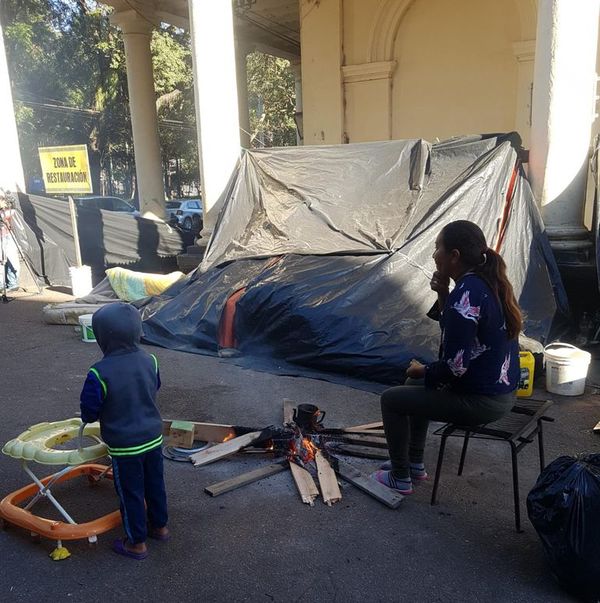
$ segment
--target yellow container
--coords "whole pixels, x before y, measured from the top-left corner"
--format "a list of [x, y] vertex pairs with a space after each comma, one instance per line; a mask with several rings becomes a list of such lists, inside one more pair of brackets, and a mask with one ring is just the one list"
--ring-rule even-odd
[[517, 397], [530, 397], [533, 392], [534, 378], [535, 360], [533, 354], [530, 352], [525, 351], [519, 353], [520, 363], [520, 374], [519, 383], [517, 391]]

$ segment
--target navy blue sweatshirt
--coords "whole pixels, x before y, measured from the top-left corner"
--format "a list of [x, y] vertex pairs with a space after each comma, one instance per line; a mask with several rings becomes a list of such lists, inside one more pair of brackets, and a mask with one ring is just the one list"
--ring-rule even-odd
[[519, 376], [519, 356], [518, 341], [508, 338], [503, 310], [500, 302], [485, 281], [475, 274], [467, 274], [459, 280], [447, 300], [439, 319], [442, 331], [442, 339], [439, 360], [426, 366], [425, 387], [436, 389], [451, 389], [459, 392], [492, 396], [510, 393], [517, 389]]
[[104, 354], [103, 359], [93, 365], [88, 374], [81, 393], [80, 402], [82, 420], [87, 423], [99, 420], [102, 438], [108, 446], [110, 456], [127, 456], [144, 453], [162, 444], [162, 421], [156, 403], [156, 395], [160, 385], [160, 377], [156, 357], [145, 352], [139, 347], [142, 331], [141, 319], [138, 311], [130, 305], [121, 302], [108, 304], [93, 314], [92, 327], [98, 344]]

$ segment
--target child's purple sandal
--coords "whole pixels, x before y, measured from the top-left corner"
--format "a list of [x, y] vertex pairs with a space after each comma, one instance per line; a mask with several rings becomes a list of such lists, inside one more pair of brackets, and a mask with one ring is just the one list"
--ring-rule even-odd
[[142, 553], [137, 553], [126, 548], [125, 543], [125, 539], [116, 539], [113, 543], [113, 551], [118, 554], [127, 557], [140, 561], [148, 557], [148, 552], [146, 551]]

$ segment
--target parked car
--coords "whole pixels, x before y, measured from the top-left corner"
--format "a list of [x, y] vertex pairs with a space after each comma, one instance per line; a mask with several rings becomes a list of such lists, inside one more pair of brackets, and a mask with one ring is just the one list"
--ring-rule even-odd
[[85, 207], [103, 210], [128, 213], [135, 215], [139, 215], [138, 210], [133, 205], [126, 201], [117, 197], [107, 196], [84, 196], [75, 199], [75, 203], [80, 207]]
[[167, 217], [168, 221], [172, 223], [179, 224], [185, 230], [193, 230], [198, 232], [202, 229], [203, 223], [202, 205], [200, 199], [186, 199], [184, 200], [175, 200], [167, 201], [166, 205]]

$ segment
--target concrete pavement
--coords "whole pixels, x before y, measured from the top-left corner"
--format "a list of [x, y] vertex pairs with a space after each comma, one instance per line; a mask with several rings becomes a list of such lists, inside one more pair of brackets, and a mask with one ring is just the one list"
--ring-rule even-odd
[[[0, 601], [148, 601], [374, 601], [478, 601], [543, 602], [572, 600], [554, 584], [537, 537], [527, 519], [523, 535], [514, 532], [509, 447], [485, 442], [473, 442], [464, 475], [460, 479], [451, 472], [457, 466], [460, 442], [450, 441], [440, 506], [430, 507], [431, 482], [425, 484], [396, 511], [389, 510], [350, 485], [343, 485], [343, 500], [330, 509], [319, 501], [313, 509], [301, 504], [288, 471], [214, 499], [203, 493], [204, 486], [270, 462], [256, 456], [240, 456], [199, 469], [185, 463], [165, 462], [173, 539], [167, 543], [150, 543], [150, 557], [141, 563], [121, 558], [110, 552], [110, 544], [118, 532], [101, 536], [96, 550], [78, 542], [67, 544], [73, 556], [67, 561], [53, 562], [47, 557], [53, 546], [48, 540], [36, 545], [18, 528], [0, 534]], [[315, 380], [283, 377], [241, 369], [224, 360], [154, 348], [161, 364], [160, 407], [164, 417], [260, 426], [281, 422], [283, 397], [315, 404], [327, 411], [327, 426], [342, 426], [380, 420], [377, 395]], [[0, 396], [2, 408], [1, 444], [33, 424], [73, 416], [78, 409], [78, 395], [89, 365], [100, 356], [97, 346], [80, 342], [72, 327], [47, 326], [41, 321], [42, 304], [61, 299], [59, 294], [47, 292], [43, 296], [23, 297], [0, 307]], [[558, 402], [550, 413], [558, 420], [547, 428], [547, 459], [563, 454], [599, 450], [599, 438], [590, 431], [600, 417], [598, 395]], [[116, 500], [109, 483], [95, 491], [83, 485], [66, 487], [63, 498], [76, 518], [84, 519], [114, 507]], [[2, 456], [0, 460], [0, 496], [25, 485], [25, 477], [15, 460]], [[520, 455], [522, 499], [534, 483], [538, 473], [536, 446], [531, 446]], [[426, 458], [432, 471], [439, 441], [431, 435]], [[377, 462], [349, 459], [364, 470], [375, 468]]]

